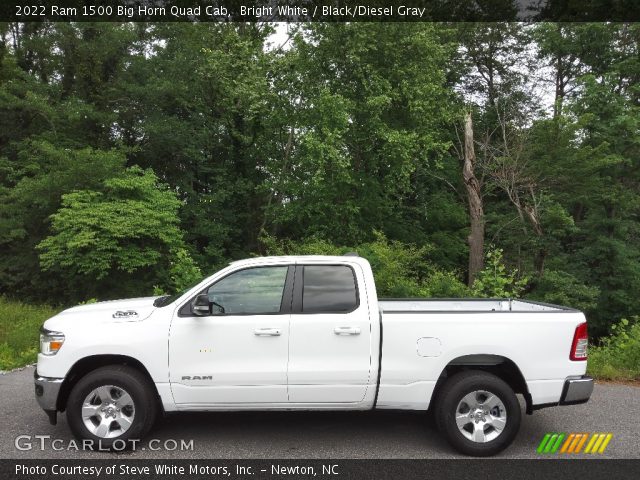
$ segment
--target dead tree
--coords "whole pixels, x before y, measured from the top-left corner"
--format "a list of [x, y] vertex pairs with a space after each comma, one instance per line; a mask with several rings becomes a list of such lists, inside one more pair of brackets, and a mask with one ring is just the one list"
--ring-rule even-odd
[[525, 225], [529, 224], [537, 240], [538, 245], [534, 260], [534, 268], [539, 276], [543, 276], [548, 251], [544, 245], [544, 232], [541, 220], [541, 207], [543, 194], [540, 185], [540, 179], [532, 170], [528, 164], [528, 157], [525, 153], [528, 143], [526, 130], [521, 128], [509, 128], [503, 115], [498, 110], [499, 138], [491, 144], [487, 142], [484, 146], [488, 158], [484, 166], [492, 183], [502, 190], [515, 208], [522, 223], [525, 237], [527, 233]]
[[467, 192], [470, 221], [470, 233], [468, 237], [469, 250], [468, 277], [468, 283], [470, 287], [473, 283], [477, 274], [482, 270], [484, 258], [484, 247], [485, 225], [483, 203], [481, 192], [481, 185], [475, 173], [476, 155], [475, 156], [474, 138], [472, 117], [470, 111], [465, 115], [464, 128], [463, 178]]

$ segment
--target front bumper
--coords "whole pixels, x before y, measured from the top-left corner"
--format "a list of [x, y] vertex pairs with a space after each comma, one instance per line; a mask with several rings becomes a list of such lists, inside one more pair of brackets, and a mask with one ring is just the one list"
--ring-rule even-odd
[[594, 386], [594, 382], [593, 378], [585, 375], [586, 376], [568, 377], [565, 381], [560, 400], [560, 405], [571, 405], [584, 403], [588, 401], [593, 391]]
[[51, 378], [38, 376], [37, 369], [34, 373], [35, 393], [36, 399], [41, 407], [48, 415], [51, 423], [55, 426], [57, 417], [57, 403], [60, 390], [64, 379], [62, 378]]

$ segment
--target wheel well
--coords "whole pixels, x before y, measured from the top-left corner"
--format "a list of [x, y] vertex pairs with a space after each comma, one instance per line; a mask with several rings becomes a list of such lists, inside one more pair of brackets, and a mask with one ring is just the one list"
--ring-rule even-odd
[[520, 370], [514, 362], [507, 358], [499, 355], [477, 354], [458, 357], [447, 364], [437, 381], [432, 398], [436, 401], [439, 390], [448, 378], [460, 372], [470, 370], [476, 370], [488, 372], [500, 378], [504, 381], [518, 394], [522, 394], [526, 403], [526, 413], [530, 415], [533, 411], [532, 406], [532, 400], [525, 380]]
[[98, 368], [111, 365], [126, 365], [137, 369], [145, 375], [154, 389], [154, 393], [161, 412], [162, 410], [162, 403], [154, 383], [148, 371], [141, 362], [132, 357], [121, 355], [93, 355], [81, 359], [73, 365], [67, 374], [61, 386], [57, 401], [57, 408], [60, 412], [65, 411], [68, 398], [71, 391], [75, 385], [82, 377]]

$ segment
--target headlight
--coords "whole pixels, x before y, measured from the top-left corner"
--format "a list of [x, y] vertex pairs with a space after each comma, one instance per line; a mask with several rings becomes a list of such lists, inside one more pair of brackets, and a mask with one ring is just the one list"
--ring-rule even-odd
[[63, 344], [65, 340], [64, 334], [60, 332], [56, 332], [52, 331], [42, 328], [40, 335], [40, 350], [43, 355], [55, 355], [59, 351]]

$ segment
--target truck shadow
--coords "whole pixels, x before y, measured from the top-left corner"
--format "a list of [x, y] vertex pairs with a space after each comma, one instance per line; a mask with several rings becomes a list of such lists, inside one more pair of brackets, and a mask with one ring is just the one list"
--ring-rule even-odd
[[193, 440], [196, 455], [204, 449], [209, 450], [216, 456], [234, 458], [242, 457], [301, 458], [337, 457], [344, 458], [371, 458], [371, 451], [380, 451], [383, 444], [384, 458], [411, 458], [424, 457], [425, 449], [437, 456], [455, 456], [453, 452], [437, 433], [431, 414], [422, 412], [379, 411], [321, 412], [264, 412], [202, 412], [170, 414], [159, 420], [148, 436], [160, 439]]

